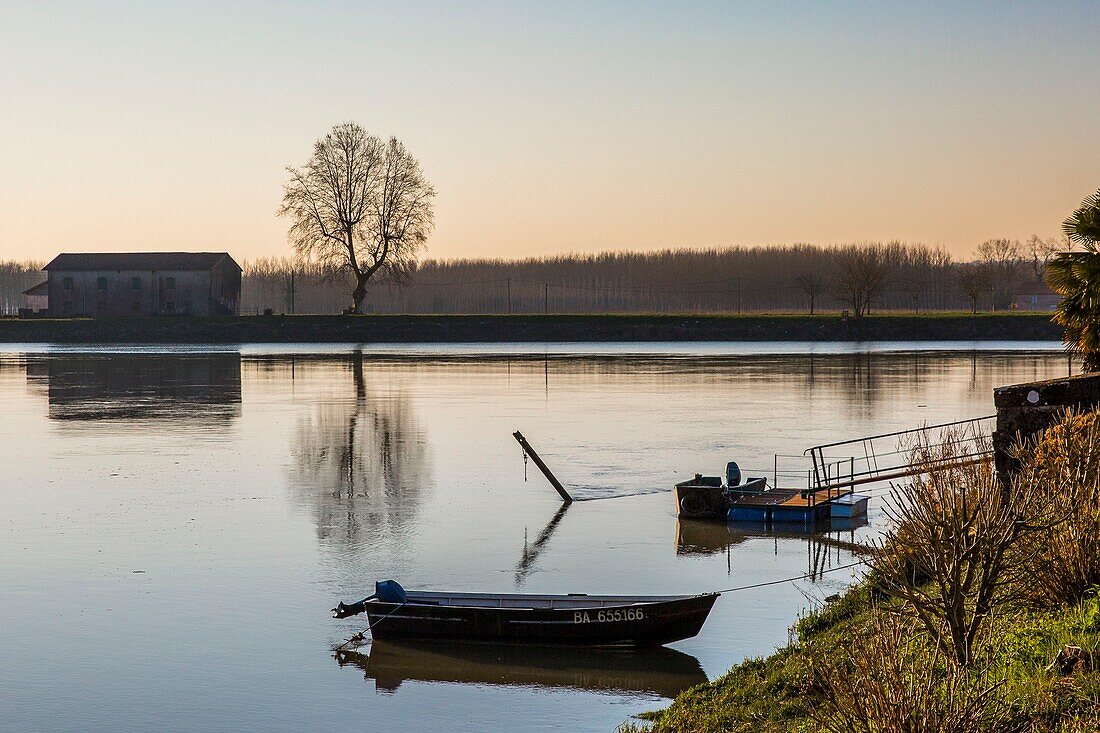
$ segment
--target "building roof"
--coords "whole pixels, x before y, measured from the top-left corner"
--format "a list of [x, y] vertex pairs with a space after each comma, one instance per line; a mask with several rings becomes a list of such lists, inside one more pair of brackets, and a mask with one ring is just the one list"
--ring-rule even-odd
[[24, 295], [30, 296], [41, 295], [47, 295], [49, 283], [48, 280], [21, 292]]
[[1018, 296], [1030, 296], [1035, 295], [1060, 297], [1043, 281], [1034, 281], [1021, 284], [1016, 289], [1015, 294]]
[[135, 252], [131, 253], [63, 253], [58, 255], [45, 266], [43, 270], [100, 271], [210, 270], [224, 258], [228, 258], [239, 270], [239, 265], [225, 252]]

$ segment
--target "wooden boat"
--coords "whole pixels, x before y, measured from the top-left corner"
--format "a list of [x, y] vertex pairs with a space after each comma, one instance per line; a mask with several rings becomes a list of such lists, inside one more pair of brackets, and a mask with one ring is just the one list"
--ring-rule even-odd
[[699, 632], [719, 594], [667, 596], [621, 596], [577, 594], [551, 595], [461, 593], [406, 591], [393, 581], [376, 583], [376, 594], [352, 604], [340, 603], [333, 611], [334, 618], [344, 618], [366, 612], [374, 640], [440, 639], [491, 642], [604, 646], [613, 645], [656, 646], [695, 636]]

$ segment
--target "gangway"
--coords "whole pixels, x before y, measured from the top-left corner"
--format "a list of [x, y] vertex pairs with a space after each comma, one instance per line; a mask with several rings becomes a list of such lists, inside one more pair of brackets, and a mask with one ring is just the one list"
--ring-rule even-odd
[[[803, 453], [811, 459], [807, 494], [813, 495], [815, 501], [830, 500], [853, 490], [856, 486], [893, 480], [923, 473], [930, 468], [965, 465], [984, 460], [993, 454], [990, 437], [996, 415], [975, 418], [812, 446]], [[919, 434], [937, 435], [945, 432], [954, 437], [929, 445], [930, 448], [954, 446], [939, 463], [911, 465], [909, 457], [914, 439]]]

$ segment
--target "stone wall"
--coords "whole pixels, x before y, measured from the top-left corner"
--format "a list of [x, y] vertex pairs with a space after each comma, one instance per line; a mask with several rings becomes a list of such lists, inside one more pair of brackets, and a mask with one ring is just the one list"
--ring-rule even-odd
[[996, 427], [993, 437], [996, 467], [1003, 483], [1007, 484], [1010, 475], [1019, 466], [1011, 455], [1011, 449], [1018, 439], [1032, 436], [1055, 422], [1066, 408], [1071, 407], [1086, 410], [1100, 408], [1100, 374], [1087, 374], [1077, 376], [1001, 387], [994, 390], [994, 402], [997, 414]]

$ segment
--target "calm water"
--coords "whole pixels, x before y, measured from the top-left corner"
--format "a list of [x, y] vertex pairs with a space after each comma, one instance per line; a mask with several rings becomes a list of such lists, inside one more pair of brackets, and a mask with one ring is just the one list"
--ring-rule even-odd
[[[364, 624], [328, 618], [335, 601], [362, 598], [376, 579], [395, 577], [407, 587], [502, 592], [694, 593], [797, 575], [814, 566], [849, 563], [850, 554], [815, 537], [677, 521], [668, 488], [697, 471], [716, 473], [735, 459], [753, 475], [773, 470], [773, 453], [798, 454], [812, 444], [992, 413], [993, 386], [1066, 374], [1069, 366], [1054, 344], [972, 351], [960, 343], [921, 348], [787, 344], [730, 347], [718, 345], [392, 348], [368, 350], [249, 347], [234, 351], [12, 348], [0, 355], [0, 398], [5, 406], [0, 453], [5, 474], [0, 496], [0, 730], [220, 731], [321, 729], [482, 730], [614, 730], [618, 723], [748, 656], [764, 654], [787, 641], [787, 629], [810, 599], [834, 594], [851, 581], [851, 572], [722, 596], [700, 636], [649, 654], [377, 645], [338, 663], [329, 650]], [[557, 495], [523, 458], [510, 433], [520, 428], [580, 500], [561, 513]], [[873, 533], [882, 509], [873, 502], [870, 525], [825, 536], [850, 540]]]

